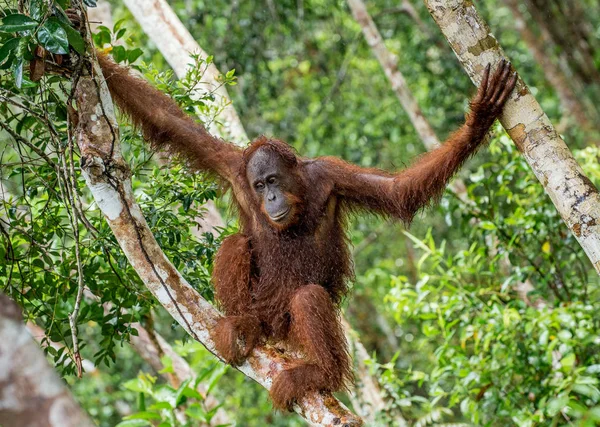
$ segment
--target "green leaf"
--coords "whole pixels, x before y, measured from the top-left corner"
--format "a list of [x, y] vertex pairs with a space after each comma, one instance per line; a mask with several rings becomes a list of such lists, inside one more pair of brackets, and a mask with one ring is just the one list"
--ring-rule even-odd
[[194, 419], [205, 423], [207, 422], [206, 412], [204, 410], [199, 404], [192, 404], [185, 410], [185, 414]]
[[50, 52], [57, 54], [67, 54], [69, 50], [69, 43], [66, 31], [62, 26], [59, 20], [54, 17], [50, 17], [38, 31], [38, 40], [43, 47]]
[[132, 63], [136, 61], [143, 53], [143, 51], [139, 48], [137, 48], [130, 51], [129, 52], [127, 56], [127, 59], [129, 63]]
[[570, 372], [574, 366], [576, 361], [576, 357], [574, 353], [569, 353], [569, 354], [562, 358], [560, 362], [562, 367], [563, 371], [568, 372]]
[[82, 55], [85, 53], [85, 47], [86, 49], [85, 43], [79, 32], [73, 28], [73, 27], [66, 23], [60, 22], [67, 35], [68, 40], [69, 44], [73, 47], [76, 52]]
[[155, 410], [159, 410], [166, 409], [171, 410], [172, 408], [170, 404], [166, 402], [158, 402], [149, 406], [148, 409]]
[[23, 58], [18, 58], [13, 66], [13, 75], [15, 80], [15, 84], [17, 88], [21, 88], [23, 79]]
[[126, 60], [127, 58], [127, 54], [126, 49], [122, 46], [114, 46], [111, 52], [114, 60], [115, 62], [120, 63]]
[[188, 379], [183, 382], [182, 382], [175, 395], [175, 405], [178, 406], [183, 402], [184, 398], [185, 397], [184, 392], [188, 386], [192, 379], [193, 378], [188, 378]]
[[141, 427], [150, 426], [152, 425], [149, 421], [136, 419], [131, 419], [133, 420], [127, 420], [123, 421], [116, 425], [116, 427]]
[[43, 18], [47, 11], [47, 2], [43, 0], [31, 0], [30, 5], [30, 14], [32, 18], [39, 21], [42, 17]]
[[547, 405], [546, 410], [549, 416], [553, 417], [559, 412], [563, 410], [569, 403], [569, 399], [568, 395], [563, 395], [553, 399], [549, 401]]
[[128, 416], [127, 416], [122, 419], [126, 420], [130, 420], [139, 419], [146, 420], [157, 419], [161, 419], [160, 415], [156, 413], [147, 411], [141, 411]]
[[21, 31], [31, 30], [35, 28], [39, 25], [39, 22], [25, 15], [19, 14], [12, 14], [4, 17], [0, 26], [0, 32], [9, 32], [9, 33]]
[[0, 63], [1, 63], [6, 59], [8, 58], [11, 53], [15, 50], [19, 43], [20, 37], [16, 37], [11, 39], [4, 43], [0, 49]]

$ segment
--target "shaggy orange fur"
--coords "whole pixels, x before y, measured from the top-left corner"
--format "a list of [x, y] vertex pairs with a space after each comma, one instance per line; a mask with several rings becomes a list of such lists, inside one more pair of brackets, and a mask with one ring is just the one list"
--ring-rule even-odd
[[[351, 381], [351, 366], [346, 343], [339, 319], [339, 305], [354, 274], [345, 224], [349, 211], [364, 209], [409, 223], [418, 211], [440, 197], [449, 180], [469, 156], [475, 153], [515, 85], [516, 75], [510, 75], [510, 64], [502, 63], [491, 78], [489, 66], [485, 72], [483, 81], [471, 105], [471, 113], [466, 123], [439, 148], [423, 156], [409, 168], [398, 173], [362, 168], [331, 157], [311, 159], [301, 158], [284, 142], [260, 136], [244, 151], [209, 134], [204, 127], [185, 115], [173, 101], [103, 55], [98, 57], [111, 93], [119, 106], [143, 132], [156, 148], [166, 148], [182, 156], [194, 168], [212, 172], [221, 177], [232, 190], [241, 225], [239, 233], [224, 240], [215, 261], [213, 279], [217, 299], [226, 316], [220, 320], [212, 334], [218, 351], [229, 363], [240, 364], [261, 340], [285, 341], [306, 356], [275, 378], [271, 391], [272, 401], [277, 408], [287, 408], [310, 392], [322, 390], [338, 391]], [[258, 151], [282, 160], [282, 171], [293, 185], [282, 193], [290, 207], [290, 220], [281, 225], [270, 220], [246, 175], [246, 166]]]

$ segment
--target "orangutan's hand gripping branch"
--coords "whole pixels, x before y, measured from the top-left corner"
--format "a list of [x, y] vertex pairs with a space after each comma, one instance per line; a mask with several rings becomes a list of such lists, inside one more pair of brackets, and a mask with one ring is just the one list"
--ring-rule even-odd
[[225, 239], [216, 258], [213, 277], [217, 300], [225, 313], [212, 334], [218, 351], [230, 364], [240, 364], [260, 342], [283, 340], [306, 356], [277, 376], [270, 391], [275, 407], [286, 409], [309, 392], [323, 390], [336, 391], [345, 387], [351, 379], [351, 366], [344, 336], [338, 317], [339, 304], [353, 275], [343, 218], [352, 210], [364, 209], [409, 223], [420, 209], [439, 198], [450, 179], [469, 156], [475, 153], [515, 85], [517, 75], [510, 72], [510, 64], [502, 61], [492, 76], [488, 65], [465, 124], [439, 148], [423, 156], [408, 169], [395, 173], [359, 167], [331, 157], [310, 159], [299, 157], [285, 142], [260, 136], [244, 150], [210, 135], [204, 127], [185, 115], [172, 100], [103, 55], [98, 56], [109, 88], [117, 104], [143, 132], [155, 148], [166, 149], [185, 158], [193, 169], [212, 172], [224, 180], [233, 193], [233, 201], [240, 215], [241, 232]]

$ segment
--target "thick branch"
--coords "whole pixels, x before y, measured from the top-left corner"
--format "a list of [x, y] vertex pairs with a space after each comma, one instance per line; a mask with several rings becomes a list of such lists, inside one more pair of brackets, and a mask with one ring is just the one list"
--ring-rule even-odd
[[[500, 121], [523, 154], [567, 225], [585, 251], [595, 268], [600, 274], [600, 195], [590, 180], [586, 177], [578, 164], [523, 81], [519, 79], [516, 89], [506, 104], [504, 111], [500, 117]], [[478, 14], [472, 1], [464, 0], [424, 0], [432, 16], [441, 29], [464, 68], [475, 83], [479, 84], [485, 66], [490, 63], [496, 64], [506, 56], [484, 21]]]
[[42, 352], [25, 327], [19, 307], [5, 295], [0, 295], [0, 340], [2, 344], [0, 352], [0, 421], [3, 427], [37, 426], [64, 427], [85, 427], [94, 425], [69, 392], [62, 381], [46, 360]]

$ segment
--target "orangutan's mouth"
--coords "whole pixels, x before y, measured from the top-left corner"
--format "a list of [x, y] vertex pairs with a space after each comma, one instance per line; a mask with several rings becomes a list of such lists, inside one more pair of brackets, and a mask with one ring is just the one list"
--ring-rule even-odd
[[270, 218], [274, 221], [278, 222], [285, 218], [287, 216], [291, 209], [291, 207], [288, 207], [288, 209], [274, 216], [270, 216]]

